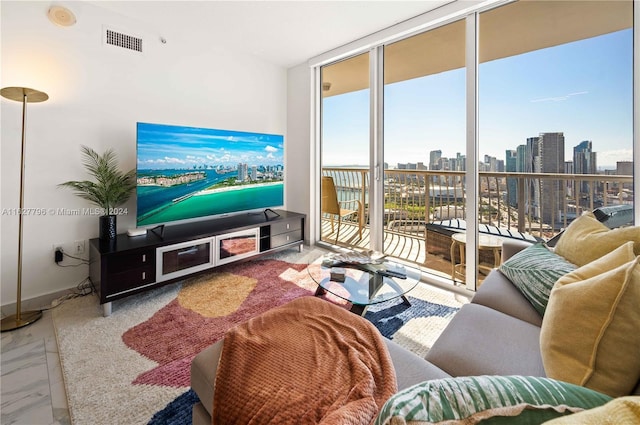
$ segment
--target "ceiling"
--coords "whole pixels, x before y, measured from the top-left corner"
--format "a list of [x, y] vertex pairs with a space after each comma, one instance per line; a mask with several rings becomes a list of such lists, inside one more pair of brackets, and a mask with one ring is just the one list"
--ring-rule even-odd
[[[479, 62], [482, 63], [593, 37], [633, 27], [633, 3], [628, 1], [552, 1], [523, 0], [479, 14]], [[454, 22], [386, 46], [385, 53], [384, 83], [388, 84], [439, 73], [463, 67], [465, 63], [465, 21], [461, 19]], [[369, 88], [369, 55], [363, 54], [323, 68], [323, 81], [331, 84], [322, 93], [326, 97]]]
[[451, 2], [451, 0], [377, 1], [244, 1], [240, 0], [226, 1], [196, 1], [184, 0], [162, 1], [94, 1], [87, 2], [98, 7], [102, 7], [153, 28], [170, 42], [175, 37], [192, 42], [202, 42], [203, 46], [214, 44], [255, 56], [274, 64], [288, 68], [298, 65], [315, 56]]

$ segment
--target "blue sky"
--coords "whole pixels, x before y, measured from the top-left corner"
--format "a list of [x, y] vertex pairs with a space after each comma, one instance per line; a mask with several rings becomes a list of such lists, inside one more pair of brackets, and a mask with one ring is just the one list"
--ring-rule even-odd
[[[543, 132], [565, 132], [565, 160], [572, 160], [572, 148], [584, 140], [593, 140], [593, 150], [598, 153], [598, 167], [615, 167], [615, 161], [632, 159], [632, 29], [605, 35], [480, 64], [479, 71], [479, 153], [481, 158], [486, 154], [504, 159], [506, 149], [514, 149], [528, 138]], [[385, 89], [385, 161], [394, 166], [399, 162], [428, 162], [429, 151], [440, 149], [445, 157], [455, 157], [457, 152], [465, 153], [465, 69], [460, 69], [388, 85]], [[362, 91], [330, 97], [324, 100], [323, 165], [368, 164], [368, 113], [369, 91]]]
[[213, 129], [142, 123], [138, 123], [137, 132], [137, 160], [139, 169], [178, 169], [191, 168], [202, 165], [207, 166], [229, 165], [234, 166], [241, 162], [250, 165], [284, 165], [283, 152], [283, 136]]

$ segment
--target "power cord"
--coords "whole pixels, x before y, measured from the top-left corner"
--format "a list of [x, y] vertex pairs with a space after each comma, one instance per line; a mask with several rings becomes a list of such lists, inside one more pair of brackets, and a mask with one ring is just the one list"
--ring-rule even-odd
[[42, 312], [50, 310], [59, 306], [65, 302], [72, 299], [86, 296], [91, 294], [95, 292], [95, 288], [89, 277], [86, 277], [77, 285], [74, 291], [53, 300], [50, 307], [41, 309]]

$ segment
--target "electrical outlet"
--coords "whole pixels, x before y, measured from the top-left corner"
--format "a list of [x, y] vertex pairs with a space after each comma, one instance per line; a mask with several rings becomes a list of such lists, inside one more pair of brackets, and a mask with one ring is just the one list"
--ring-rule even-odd
[[86, 240], [77, 240], [73, 242], [55, 243], [51, 246], [54, 253], [58, 250], [60, 250], [69, 255], [74, 256], [81, 256], [85, 253], [86, 247]]
[[85, 241], [83, 240], [78, 240], [74, 242], [74, 248], [75, 246], [74, 253], [77, 254], [83, 254], [85, 251]]

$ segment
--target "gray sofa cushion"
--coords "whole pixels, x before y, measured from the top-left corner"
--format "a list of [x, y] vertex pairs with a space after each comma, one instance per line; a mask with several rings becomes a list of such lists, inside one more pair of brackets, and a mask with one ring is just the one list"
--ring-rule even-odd
[[502, 375], [513, 375], [546, 376], [542, 362], [539, 344], [540, 328], [531, 324], [479, 304], [471, 303], [463, 306], [454, 317], [428, 353], [426, 359], [446, 372], [453, 376]]
[[212, 425], [212, 418], [209, 413], [204, 409], [202, 402], [197, 403], [193, 406], [192, 415], [192, 425]]
[[223, 345], [223, 339], [206, 348], [195, 357], [191, 364], [191, 386], [198, 396], [207, 412], [211, 415], [213, 405], [214, 389], [214, 385], [217, 368]]
[[542, 323], [542, 317], [533, 306], [522, 294], [519, 289], [515, 287], [511, 281], [498, 270], [493, 270], [486, 278], [472, 299], [471, 303], [479, 304], [499, 311], [511, 316], [540, 327]]
[[502, 262], [506, 261], [518, 252], [529, 247], [533, 243], [526, 241], [514, 239], [504, 239], [502, 246], [502, 251], [501, 256]]
[[394, 366], [399, 391], [421, 382], [433, 379], [438, 379], [450, 377], [450, 375], [424, 359], [407, 350], [390, 340], [385, 340], [387, 346]]

